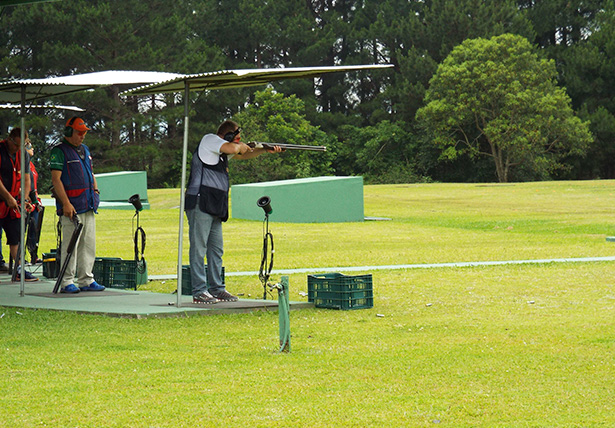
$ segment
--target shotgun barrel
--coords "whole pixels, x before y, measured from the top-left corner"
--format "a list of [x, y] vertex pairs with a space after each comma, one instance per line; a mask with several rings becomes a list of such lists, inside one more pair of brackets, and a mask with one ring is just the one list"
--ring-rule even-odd
[[274, 146], [278, 146], [285, 150], [301, 150], [314, 151], [325, 152], [327, 151], [326, 146], [296, 145], [298, 144], [280, 144], [276, 143], [256, 142], [249, 142], [245, 143], [252, 148], [258, 148], [273, 149]]

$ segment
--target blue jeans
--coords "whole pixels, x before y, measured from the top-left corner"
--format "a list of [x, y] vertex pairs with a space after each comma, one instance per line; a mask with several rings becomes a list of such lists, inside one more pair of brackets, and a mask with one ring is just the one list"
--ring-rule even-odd
[[[215, 295], [225, 290], [221, 275], [222, 271], [223, 241], [222, 228], [222, 222], [220, 218], [200, 211], [197, 201], [197, 205], [194, 209], [186, 210], [186, 214], [189, 222], [189, 241], [190, 245], [189, 254], [189, 259], [191, 274], [192, 294], [194, 296], [206, 290]], [[207, 259], [207, 272], [205, 269], [204, 260], [205, 256]]]

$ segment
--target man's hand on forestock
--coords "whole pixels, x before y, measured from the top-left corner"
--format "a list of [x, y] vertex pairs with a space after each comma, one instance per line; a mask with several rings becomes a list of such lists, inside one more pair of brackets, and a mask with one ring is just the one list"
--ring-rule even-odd
[[273, 146], [273, 148], [268, 148], [265, 150], [269, 153], [279, 153], [284, 151], [284, 149], [279, 146]]

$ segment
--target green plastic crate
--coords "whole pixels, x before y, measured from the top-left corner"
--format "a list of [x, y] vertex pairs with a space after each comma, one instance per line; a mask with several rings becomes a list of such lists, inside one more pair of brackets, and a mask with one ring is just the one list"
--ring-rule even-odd
[[119, 289], [131, 288], [136, 290], [137, 286], [137, 261], [133, 260], [124, 260], [120, 258], [110, 257], [96, 257], [93, 272], [95, 280], [100, 284], [110, 288], [121, 288]]
[[[191, 270], [190, 265], [182, 265], [182, 295], [192, 295], [191, 274]], [[222, 267], [222, 271], [221, 273], [222, 279], [222, 283], [225, 284], [225, 269], [226, 268]], [[207, 265], [205, 265], [205, 272], [207, 275]]]
[[118, 257], [96, 257], [92, 272], [94, 276], [95, 281], [104, 286], [110, 287], [110, 283], [109, 270], [111, 266], [109, 261], [121, 261], [122, 259]]
[[137, 286], [137, 261], [133, 260], [108, 260], [104, 263], [107, 265], [108, 271], [107, 270], [109, 286], [107, 287], [114, 288], [131, 288], [136, 290]]
[[373, 307], [373, 291], [372, 274], [362, 275], [350, 276], [339, 273], [327, 273], [325, 274], [308, 275], [308, 302], [314, 302], [316, 308], [323, 308], [347, 310], [354, 309], [367, 309]]
[[144, 284], [147, 280], [147, 267], [139, 262], [132, 260], [125, 260], [115, 257], [97, 257], [94, 264], [93, 273], [95, 280], [100, 284], [110, 288], [131, 288], [136, 290], [138, 285]]

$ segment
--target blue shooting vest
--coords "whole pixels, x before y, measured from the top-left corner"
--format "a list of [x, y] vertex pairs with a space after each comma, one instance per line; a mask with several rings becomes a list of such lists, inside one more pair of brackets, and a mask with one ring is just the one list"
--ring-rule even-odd
[[219, 217], [223, 222], [229, 218], [228, 207], [229, 179], [228, 170], [228, 161], [226, 153], [219, 156], [219, 162], [215, 165], [208, 165], [201, 161], [198, 155], [198, 146], [193, 154], [190, 177], [185, 197], [185, 210], [194, 209], [197, 205], [197, 199], [200, 210], [213, 216]]
[[[65, 141], [56, 147], [60, 148], [64, 154], [64, 163], [61, 178], [64, 188], [69, 199], [78, 214], [84, 213], [91, 210], [96, 212], [99, 205], [100, 199], [99, 195], [94, 191], [94, 181], [92, 169], [91, 156], [88, 147], [83, 144], [84, 154], [84, 159], [81, 159], [76, 149]], [[56, 198], [56, 206], [58, 215], [62, 215], [62, 206], [59, 200]]]

